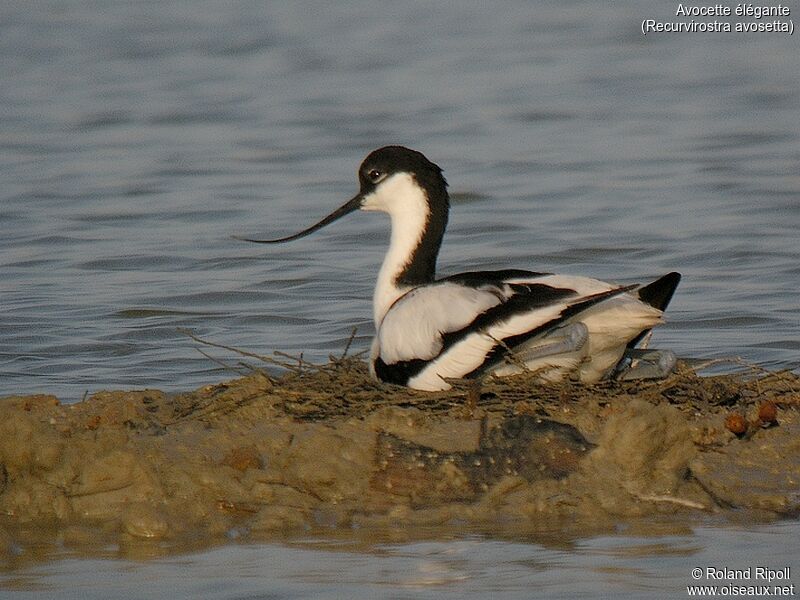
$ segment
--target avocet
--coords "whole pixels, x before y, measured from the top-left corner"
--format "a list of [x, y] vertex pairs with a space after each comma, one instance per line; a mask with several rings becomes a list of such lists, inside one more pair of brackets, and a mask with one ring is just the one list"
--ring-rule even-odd
[[467, 272], [436, 279], [436, 263], [450, 211], [447, 184], [440, 168], [419, 152], [400, 146], [387, 146], [371, 152], [358, 169], [360, 190], [352, 199], [312, 226], [284, 238], [265, 240], [237, 238], [258, 243], [283, 243], [303, 237], [356, 210], [383, 211], [391, 217], [391, 241], [378, 275], [373, 298], [373, 314], [376, 333], [371, 347], [370, 371], [378, 380], [422, 390], [446, 390], [453, 380], [479, 378], [491, 374], [502, 376], [531, 371], [547, 382], [569, 377], [589, 384], [611, 376], [629, 378], [666, 376], [675, 366], [673, 352], [636, 349], [658, 323], [680, 280], [680, 274], [672, 272], [649, 284], [620, 286], [590, 278], [513, 269]]

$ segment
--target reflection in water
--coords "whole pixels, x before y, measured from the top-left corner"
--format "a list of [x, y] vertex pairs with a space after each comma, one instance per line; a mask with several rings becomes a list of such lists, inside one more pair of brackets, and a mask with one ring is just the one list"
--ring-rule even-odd
[[[538, 539], [512, 535], [489, 539], [469, 530], [455, 538], [440, 531], [357, 531], [287, 540], [285, 544], [234, 543], [201, 552], [161, 558], [158, 551], [139, 541], [138, 548], [98, 548], [93, 558], [75, 561], [66, 548], [50, 551], [50, 562], [42, 566], [28, 566], [0, 574], [0, 588], [9, 599], [29, 597], [30, 592], [57, 592], [60, 598], [157, 597], [169, 590], [171, 597], [236, 598], [268, 597], [281, 598], [305, 597], [482, 598], [498, 593], [510, 598], [639, 597], [680, 597], [693, 582], [691, 568], [718, 565], [734, 568], [763, 565], [773, 568], [799, 568], [793, 551], [800, 527], [796, 522], [738, 528], [703, 528], [691, 530], [673, 523], [639, 523], [633, 530], [568, 540], [558, 531]], [[730, 548], [746, 548], [746, 554], [731, 556]]]

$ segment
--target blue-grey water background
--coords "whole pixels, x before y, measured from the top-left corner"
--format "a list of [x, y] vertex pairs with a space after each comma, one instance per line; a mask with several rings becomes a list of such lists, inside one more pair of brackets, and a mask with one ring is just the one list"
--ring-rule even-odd
[[[450, 225], [440, 260], [440, 273], [509, 266], [587, 275], [621, 282], [642, 281], [676, 269], [685, 277], [653, 344], [687, 357], [707, 359], [737, 356], [767, 368], [797, 368], [800, 343], [798, 288], [800, 277], [800, 51], [796, 37], [778, 33], [641, 34], [643, 18], [674, 21], [677, 3], [605, 2], [387, 2], [24, 2], [11, 0], [0, 7], [0, 394], [49, 392], [69, 402], [102, 389], [153, 387], [177, 392], [232, 376], [197, 351], [195, 342], [176, 331], [185, 327], [212, 341], [268, 355], [278, 349], [317, 362], [342, 352], [355, 326], [354, 352], [369, 345], [372, 285], [388, 236], [384, 215], [357, 214], [314, 236], [279, 248], [235, 242], [232, 234], [275, 236], [290, 233], [326, 214], [355, 193], [357, 165], [371, 149], [394, 142], [417, 148], [445, 169], [453, 197]], [[480, 565], [466, 578], [507, 576], [508, 566], [500, 557], [495, 567]], [[496, 551], [537, 558], [534, 546]], [[618, 593], [631, 583], [623, 575]], [[236, 355], [214, 353], [235, 363]]]

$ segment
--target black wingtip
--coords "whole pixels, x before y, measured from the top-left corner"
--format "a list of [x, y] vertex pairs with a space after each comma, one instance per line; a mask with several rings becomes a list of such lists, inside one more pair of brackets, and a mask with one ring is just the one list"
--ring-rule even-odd
[[675, 272], [671, 272], [649, 284], [640, 288], [638, 292], [639, 299], [643, 302], [657, 309], [664, 311], [668, 305], [681, 279], [680, 273]]
[[[667, 307], [681, 279], [680, 273], [675, 272], [671, 272], [647, 285], [640, 288], [637, 293], [640, 300], [645, 303], [663, 312]], [[645, 329], [627, 344], [627, 348], [635, 348], [639, 343], [648, 333], [651, 329]]]

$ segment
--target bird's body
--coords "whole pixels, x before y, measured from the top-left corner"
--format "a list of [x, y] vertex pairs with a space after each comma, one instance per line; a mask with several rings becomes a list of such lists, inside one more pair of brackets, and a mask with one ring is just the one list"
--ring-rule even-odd
[[[459, 275], [405, 291], [376, 325], [377, 332], [371, 350], [371, 371], [381, 380], [425, 390], [447, 389], [449, 378], [470, 378], [491, 372], [501, 375], [515, 374], [524, 369], [539, 372], [542, 378], [553, 381], [569, 374], [585, 382], [595, 382], [607, 375], [620, 360], [630, 340], [661, 322], [661, 311], [646, 304], [625, 290], [593, 279], [519, 272], [505, 273], [501, 271]], [[578, 323], [585, 325], [585, 333], [578, 328], [579, 342], [561, 352], [539, 356], [534, 352], [550, 343], [562, 328]]]
[[271, 242], [287, 241], [307, 234], [356, 209], [388, 212], [392, 220], [390, 245], [378, 275], [373, 300], [375, 334], [370, 355], [370, 371], [379, 380], [423, 390], [449, 389], [451, 379], [474, 378], [491, 373], [503, 376], [526, 370], [537, 372], [543, 380], [554, 381], [566, 376], [590, 383], [611, 375], [625, 355], [650, 329], [662, 321], [662, 313], [681, 277], [673, 272], [646, 286], [617, 286], [591, 278], [517, 270], [477, 271], [436, 279], [436, 261], [450, 210], [446, 182], [439, 167], [419, 153], [400, 146], [388, 146], [372, 152], [358, 169], [362, 189], [353, 199], [317, 224], [297, 234]]

